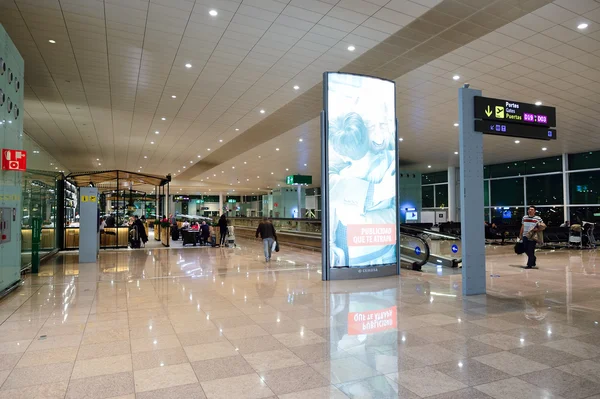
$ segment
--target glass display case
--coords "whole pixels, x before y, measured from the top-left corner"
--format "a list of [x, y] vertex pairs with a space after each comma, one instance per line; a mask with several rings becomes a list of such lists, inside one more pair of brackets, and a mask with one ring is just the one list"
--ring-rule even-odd
[[40, 249], [39, 256], [42, 258], [57, 250], [57, 242], [56, 238], [58, 189], [56, 184], [62, 175], [57, 173], [42, 171], [29, 170], [23, 174], [22, 188], [23, 210], [21, 221], [21, 267], [25, 268], [31, 264], [32, 250], [32, 222], [33, 218], [39, 218], [42, 222], [42, 227]]

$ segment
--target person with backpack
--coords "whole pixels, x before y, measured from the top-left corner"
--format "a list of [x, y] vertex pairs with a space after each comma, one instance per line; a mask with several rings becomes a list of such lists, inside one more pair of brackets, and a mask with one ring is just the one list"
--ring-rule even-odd
[[275, 242], [276, 232], [273, 224], [269, 221], [267, 217], [263, 217], [263, 221], [259, 225], [256, 232], [256, 238], [260, 236], [263, 241], [265, 260], [269, 263], [271, 256], [273, 243]]

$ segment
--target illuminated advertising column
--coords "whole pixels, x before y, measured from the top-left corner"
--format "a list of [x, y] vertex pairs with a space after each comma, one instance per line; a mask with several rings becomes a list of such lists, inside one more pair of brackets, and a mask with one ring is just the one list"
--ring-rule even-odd
[[323, 280], [377, 277], [399, 273], [398, 246], [399, 239], [398, 204], [398, 176], [396, 172], [398, 161], [396, 122], [395, 82], [361, 75], [327, 72], [324, 76], [324, 110], [321, 116], [322, 148], [322, 218]]

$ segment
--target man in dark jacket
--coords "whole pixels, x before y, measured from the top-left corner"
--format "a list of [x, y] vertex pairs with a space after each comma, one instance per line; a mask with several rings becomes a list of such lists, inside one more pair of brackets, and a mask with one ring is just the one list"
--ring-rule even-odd
[[262, 222], [259, 225], [256, 232], [256, 238], [261, 237], [263, 241], [265, 259], [267, 263], [270, 261], [272, 248], [274, 242], [276, 238], [276, 232], [273, 224], [269, 221], [267, 217], [264, 217]]
[[137, 230], [140, 238], [144, 244], [148, 241], [148, 237], [146, 233], [145, 227], [144, 225], [137, 215], [135, 216], [134, 217], [134, 222], [132, 226], [138, 227], [137, 228]]

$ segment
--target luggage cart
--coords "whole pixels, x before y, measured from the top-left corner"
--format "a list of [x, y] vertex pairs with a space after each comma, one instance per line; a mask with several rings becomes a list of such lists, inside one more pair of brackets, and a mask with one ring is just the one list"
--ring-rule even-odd
[[582, 230], [582, 226], [578, 224], [575, 224], [571, 226], [569, 230], [568, 247], [576, 247], [581, 249], [582, 247], [582, 235], [583, 237]]

